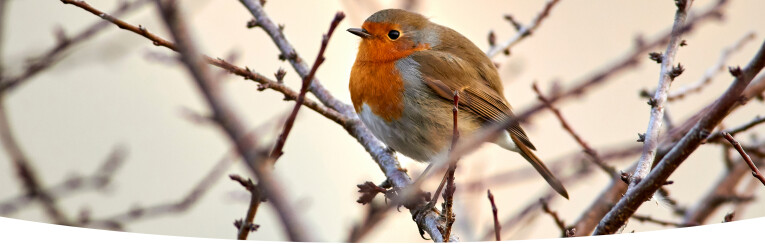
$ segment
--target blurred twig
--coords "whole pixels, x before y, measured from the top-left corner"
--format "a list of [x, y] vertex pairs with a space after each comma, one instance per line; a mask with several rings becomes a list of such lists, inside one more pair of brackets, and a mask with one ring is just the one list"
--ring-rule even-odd
[[[53, 199], [60, 199], [78, 192], [93, 190], [100, 190], [105, 188], [110, 185], [113, 177], [117, 170], [123, 163], [127, 152], [125, 148], [121, 146], [116, 146], [104, 162], [96, 171], [89, 175], [85, 176], [75, 176], [53, 186], [41, 190], [47, 192]], [[0, 202], [0, 216], [6, 216], [24, 207], [31, 206], [27, 203], [31, 203], [36, 197], [26, 194]]]
[[[13, 77], [4, 77], [0, 76], [0, 91], [11, 90], [29, 79], [40, 72], [45, 70], [50, 67], [62, 58], [67, 50], [76, 45], [90, 39], [110, 24], [106, 21], [100, 20], [73, 37], [67, 37], [60, 29], [58, 35], [58, 41], [56, 45], [39, 57], [34, 59], [31, 63], [27, 64], [26, 68], [20, 75]], [[118, 17], [124, 15], [144, 5], [149, 0], [137, 0], [133, 2], [123, 1], [116, 10], [113, 11], [113, 16]], [[67, 1], [61, 1], [66, 3]]]
[[54, 223], [64, 225], [74, 225], [74, 222], [59, 208], [55, 198], [48, 192], [44, 190], [42, 182], [29, 159], [22, 150], [12, 132], [6, 109], [6, 105], [7, 93], [4, 91], [0, 91], [0, 140], [12, 164], [18, 178], [25, 193], [29, 198], [33, 198], [39, 200], [43, 207], [47, 217], [51, 218]]
[[498, 210], [495, 203], [494, 197], [490, 190], [487, 190], [487, 195], [491, 205], [492, 215], [493, 213], [494, 227], [495, 241], [500, 241], [501, 239], [500, 235], [501, 233], [501, 226], [498, 219]]
[[207, 69], [205, 57], [198, 53], [179, 11], [176, 7], [176, 2], [172, 0], [157, 0], [161, 15], [172, 35], [175, 41], [182, 60], [193, 78], [197, 86], [211, 109], [213, 117], [235, 146], [251, 171], [258, 178], [258, 182], [265, 190], [266, 196], [275, 208], [291, 241], [304, 241], [315, 240], [299, 216], [295, 212], [291, 202], [284, 196], [284, 191], [276, 177], [271, 174], [271, 168], [264, 163], [267, 158], [264, 151], [258, 147], [257, 142], [252, 134], [248, 134], [240, 115], [233, 111], [219, 83], [211, 79]]
[[684, 98], [687, 95], [692, 93], [699, 92], [707, 85], [711, 83], [713, 77], [724, 70], [727, 60], [734, 52], [739, 50], [749, 41], [754, 40], [755, 35], [754, 32], [749, 32], [735, 43], [731, 46], [723, 50], [716, 63], [706, 71], [702, 77], [696, 82], [692, 84], [681, 87], [670, 92], [667, 96], [667, 101], [671, 101]]

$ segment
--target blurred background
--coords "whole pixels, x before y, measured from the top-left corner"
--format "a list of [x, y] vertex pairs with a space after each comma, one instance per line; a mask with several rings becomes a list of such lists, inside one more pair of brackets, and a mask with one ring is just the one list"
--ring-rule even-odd
[[[111, 25], [91, 39], [70, 49], [64, 58], [7, 95], [5, 104], [13, 133], [46, 187], [96, 171], [116, 145], [126, 148], [124, 163], [115, 173], [112, 183], [105, 190], [81, 192], [58, 200], [59, 206], [71, 217], [87, 211], [92, 219], [104, 218], [142, 207], [180, 201], [216, 164], [230, 148], [227, 138], [215, 127], [192, 122], [183, 115], [189, 111], [204, 114], [208, 109], [184, 67], [172, 60], [174, 53]], [[633, 50], [637, 35], [649, 40], [671, 27], [676, 8], [671, 0], [629, 1], [598, 1], [562, 0], [534, 34], [513, 48], [511, 56], [496, 56], [507, 97], [517, 110], [538, 102], [530, 86], [536, 81], [544, 92], [557, 80], [564, 88], [604, 68]], [[359, 38], [341, 30], [361, 25], [370, 14], [385, 8], [409, 8], [465, 35], [483, 50], [488, 50], [487, 35], [493, 30], [499, 43], [513, 36], [517, 31], [502, 16], [510, 14], [521, 23], [528, 23], [544, 7], [544, 1], [486, 1], [467, 3], [463, 1], [267, 1], [265, 9], [274, 22], [285, 25], [284, 33], [307, 63], [314, 61], [322, 36], [337, 10], [348, 14], [329, 43], [325, 61], [316, 75], [334, 96], [349, 104], [348, 81]], [[366, 151], [341, 127], [310, 110], [303, 108], [275, 171], [284, 181], [287, 194], [316, 236], [325, 241], [345, 241], [352, 226], [362, 220], [367, 207], [357, 203], [357, 185], [366, 181], [383, 182], [384, 176]], [[656, 89], [660, 67], [645, 56], [639, 65], [579, 98], [557, 105], [572, 126], [596, 150], [635, 145], [638, 133], [645, 133], [650, 109], [638, 92]], [[492, 214], [485, 193], [490, 188], [496, 197], [500, 219], [508, 218], [549, 190], [547, 184], [538, 175], [513, 184], [492, 181], [469, 188], [461, 186], [504, 172], [531, 167], [519, 156], [493, 145], [487, 145], [461, 161], [457, 172], [456, 233], [465, 241], [481, 240], [492, 228]], [[245, 28], [252, 16], [238, 1], [180, 1], [198, 43], [207, 56], [226, 58], [236, 55], [235, 64], [269, 75], [282, 66], [287, 72], [284, 82], [297, 91], [300, 80], [288, 63], [278, 60], [279, 51], [263, 30]], [[79, 8], [56, 1], [9, 0], [2, 23], [2, 62], [6, 76], [21, 73], [30, 57], [37, 57], [55, 45], [57, 27], [70, 36], [99, 21], [97, 17]], [[746, 65], [765, 37], [765, 1], [731, 1], [721, 22], [706, 22], [686, 36], [676, 58], [687, 70], [671, 84], [673, 89], [696, 82], [717, 61], [721, 52], [751, 31], [757, 35], [724, 62], [728, 65]], [[209, 191], [183, 212], [147, 217], [124, 225], [126, 232], [233, 239], [237, 238], [233, 221], [244, 217], [250, 197], [241, 186], [225, 177], [229, 174], [249, 175], [239, 160], [212, 181]], [[270, 143], [281, 126], [283, 114], [294, 106], [275, 91], [257, 91], [256, 84], [228, 75], [225, 88], [231, 102], [253, 128], [260, 127], [263, 142]], [[724, 157], [720, 145], [703, 145], [669, 178], [675, 182], [667, 187], [681, 206], [692, 206], [713, 186], [724, 172]], [[524, 126], [543, 161], [550, 162], [582, 150], [546, 110]], [[567, 186], [572, 199], [555, 199], [551, 206], [567, 224], [573, 223], [609, 182], [605, 175], [597, 171], [588, 178]], [[733, 79], [723, 71], [701, 92], [670, 103], [667, 113], [678, 124], [718, 97]], [[408, 211], [391, 215], [362, 241], [423, 242]], [[557, 238], [561, 234], [551, 218], [543, 214], [503, 233], [503, 239]], [[255, 221], [261, 228], [250, 235], [250, 240], [286, 240], [272, 205], [262, 204]], [[8, 157], [0, 156], [0, 203], [25, 193]], [[122, 18], [169, 39], [152, 2]], [[765, 111], [762, 101], [754, 100], [722, 121], [728, 128], [745, 123]], [[671, 208], [657, 200], [641, 206], [639, 214], [677, 222]], [[49, 222], [38, 203], [10, 212], [2, 217]], [[764, 190], [759, 185], [753, 202], [736, 219], [765, 216]], [[633, 220], [627, 225], [625, 232], [673, 228]], [[765, 127], [761, 126], [735, 136], [744, 143], [765, 135]], [[414, 176], [426, 166], [399, 155], [402, 164]], [[115, 9], [119, 1], [89, 0], [90, 5], [107, 12]], [[726, 205], [710, 217], [709, 223], [719, 223], [734, 206]], [[607, 162], [624, 171], [639, 155]], [[696, 0], [692, 9], [706, 9], [714, 1]], [[752, 179], [746, 175], [740, 185], [747, 186]], [[424, 190], [433, 191], [436, 184], [428, 184]], [[665, 45], [653, 51], [664, 52]]]

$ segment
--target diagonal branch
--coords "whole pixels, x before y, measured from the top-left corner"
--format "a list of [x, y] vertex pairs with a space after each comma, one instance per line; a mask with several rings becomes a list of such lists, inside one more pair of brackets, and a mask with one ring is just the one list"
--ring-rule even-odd
[[749, 166], [752, 171], [752, 175], [757, 179], [764, 185], [765, 185], [765, 178], [754, 163], [753, 162], [750, 156], [748, 155], [747, 154], [738, 141], [735, 140], [729, 133], [723, 132], [723, 136], [724, 136], [726, 140], [728, 140], [739, 153], [742, 157], [745, 163]]
[[749, 32], [735, 43], [731, 46], [723, 50], [715, 64], [706, 71], [702, 77], [696, 82], [669, 92], [667, 96], [667, 101], [673, 101], [679, 99], [681, 99], [687, 95], [695, 92], [699, 92], [707, 85], [711, 83], [713, 76], [723, 71], [727, 60], [735, 51], [739, 50], [749, 41], [754, 40], [755, 35], [754, 32]]
[[531, 35], [539, 26], [546, 17], [548, 17], [551, 10], [560, 0], [548, 0], [544, 7], [534, 18], [531, 23], [527, 26], [522, 26], [516, 22], [510, 17], [507, 19], [515, 26], [518, 31], [515, 36], [501, 44], [497, 45], [492, 45], [488, 51], [486, 52], [487, 56], [491, 58], [504, 51], [504, 52], [509, 53], [510, 48], [511, 48], [518, 43], [523, 39]]
[[[78, 44], [88, 40], [104, 29], [109, 25], [107, 21], [100, 20], [73, 37], [65, 37], [62, 31], [57, 44], [38, 58], [34, 59], [34, 61], [27, 65], [26, 69], [20, 75], [13, 77], [4, 77], [0, 76], [0, 91], [10, 90], [27, 81], [34, 76], [50, 67], [62, 58], [67, 50]], [[134, 10], [148, 2], [148, 0], [137, 0], [133, 2], [123, 2], [113, 13], [114, 16], [122, 16]], [[61, 1], [65, 3], [66, 1]]]
[[29, 159], [23, 151], [14, 136], [10, 126], [5, 104], [7, 97], [7, 93], [0, 91], [0, 140], [12, 164], [16, 174], [24, 189], [26, 195], [39, 200], [43, 207], [47, 216], [52, 219], [54, 223], [64, 225], [72, 225], [74, 224], [58, 206], [56, 199], [48, 192], [44, 190], [42, 181], [38, 176], [36, 171], [32, 165]]
[[283, 131], [277, 140], [273, 150], [272, 150], [270, 158], [274, 160], [278, 159], [283, 153], [283, 147], [294, 123], [298, 112], [302, 105], [305, 99], [305, 96], [318, 68], [325, 60], [324, 53], [331, 37], [335, 29], [345, 17], [344, 12], [338, 12], [332, 21], [328, 32], [323, 37], [319, 52], [313, 66], [308, 75], [303, 78], [302, 85], [298, 96], [296, 99], [296, 103], [291, 113], [285, 123]]
[[568, 132], [583, 149], [584, 152], [592, 158], [592, 162], [594, 163], [612, 178], [617, 178], [618, 176], [615, 169], [611, 166], [605, 163], [602, 158], [598, 156], [597, 152], [588, 145], [573, 129], [568, 123], [566, 119], [562, 115], [560, 111], [552, 105], [549, 101], [539, 90], [535, 82], [532, 87], [536, 94], [538, 99], [546, 105], [553, 113], [557, 117], [560, 122], [562, 127]]
[[623, 225], [627, 220], [646, 200], [650, 199], [654, 192], [665, 183], [667, 179], [674, 171], [701, 143], [720, 122], [740, 100], [741, 95], [755, 76], [765, 65], [765, 43], [764, 41], [755, 56], [743, 70], [739, 68], [731, 68], [732, 73], [736, 78], [728, 89], [712, 106], [683, 138], [679, 141], [644, 179], [629, 190], [601, 221], [595, 231], [594, 235], [612, 234]]
[[285, 191], [275, 176], [270, 173], [272, 169], [264, 164], [266, 158], [264, 150], [258, 148], [256, 139], [248, 133], [241, 117], [232, 110], [219, 83], [212, 80], [208, 72], [204, 57], [198, 53], [189, 33], [184, 21], [180, 19], [180, 14], [176, 6], [176, 2], [171, 0], [167, 1], [156, 0], [162, 17], [175, 40], [178, 51], [181, 55], [181, 59], [187, 68], [212, 111], [213, 117], [236, 147], [238, 152], [243, 158], [254, 175], [258, 178], [258, 182], [265, 190], [267, 197], [275, 208], [291, 241], [302, 241], [315, 240], [304, 226], [305, 222], [295, 212], [291, 202], [283, 195]]

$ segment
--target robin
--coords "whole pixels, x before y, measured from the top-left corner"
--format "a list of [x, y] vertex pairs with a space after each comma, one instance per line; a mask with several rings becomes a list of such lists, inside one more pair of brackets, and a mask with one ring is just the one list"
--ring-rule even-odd
[[[349, 28], [348, 32], [361, 37], [358, 53], [350, 75], [349, 89], [353, 105], [360, 118], [375, 136], [392, 149], [420, 162], [431, 162], [440, 153], [449, 148], [453, 132], [453, 93], [458, 90], [460, 98], [459, 103], [458, 130], [463, 135], [469, 135], [482, 128], [514, 116], [510, 105], [504, 97], [502, 84], [496, 68], [492, 62], [475, 44], [459, 33], [447, 27], [433, 23], [420, 14], [398, 9], [387, 9], [375, 13], [366, 19], [361, 28]], [[536, 149], [520, 125], [516, 123], [508, 127], [494, 143], [505, 149], [516, 152], [526, 159], [558, 193], [567, 199], [569, 195], [562, 184], [532, 151]]]

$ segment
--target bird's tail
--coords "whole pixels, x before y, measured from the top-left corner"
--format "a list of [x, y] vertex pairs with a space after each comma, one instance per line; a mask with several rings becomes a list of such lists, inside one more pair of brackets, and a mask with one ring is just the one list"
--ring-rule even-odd
[[549, 184], [554, 190], [567, 199], [569, 198], [568, 194], [566, 190], [562, 184], [552, 173], [536, 155], [526, 146], [519, 141], [516, 137], [511, 135], [513, 141], [518, 149], [518, 153], [526, 159], [541, 175]]

